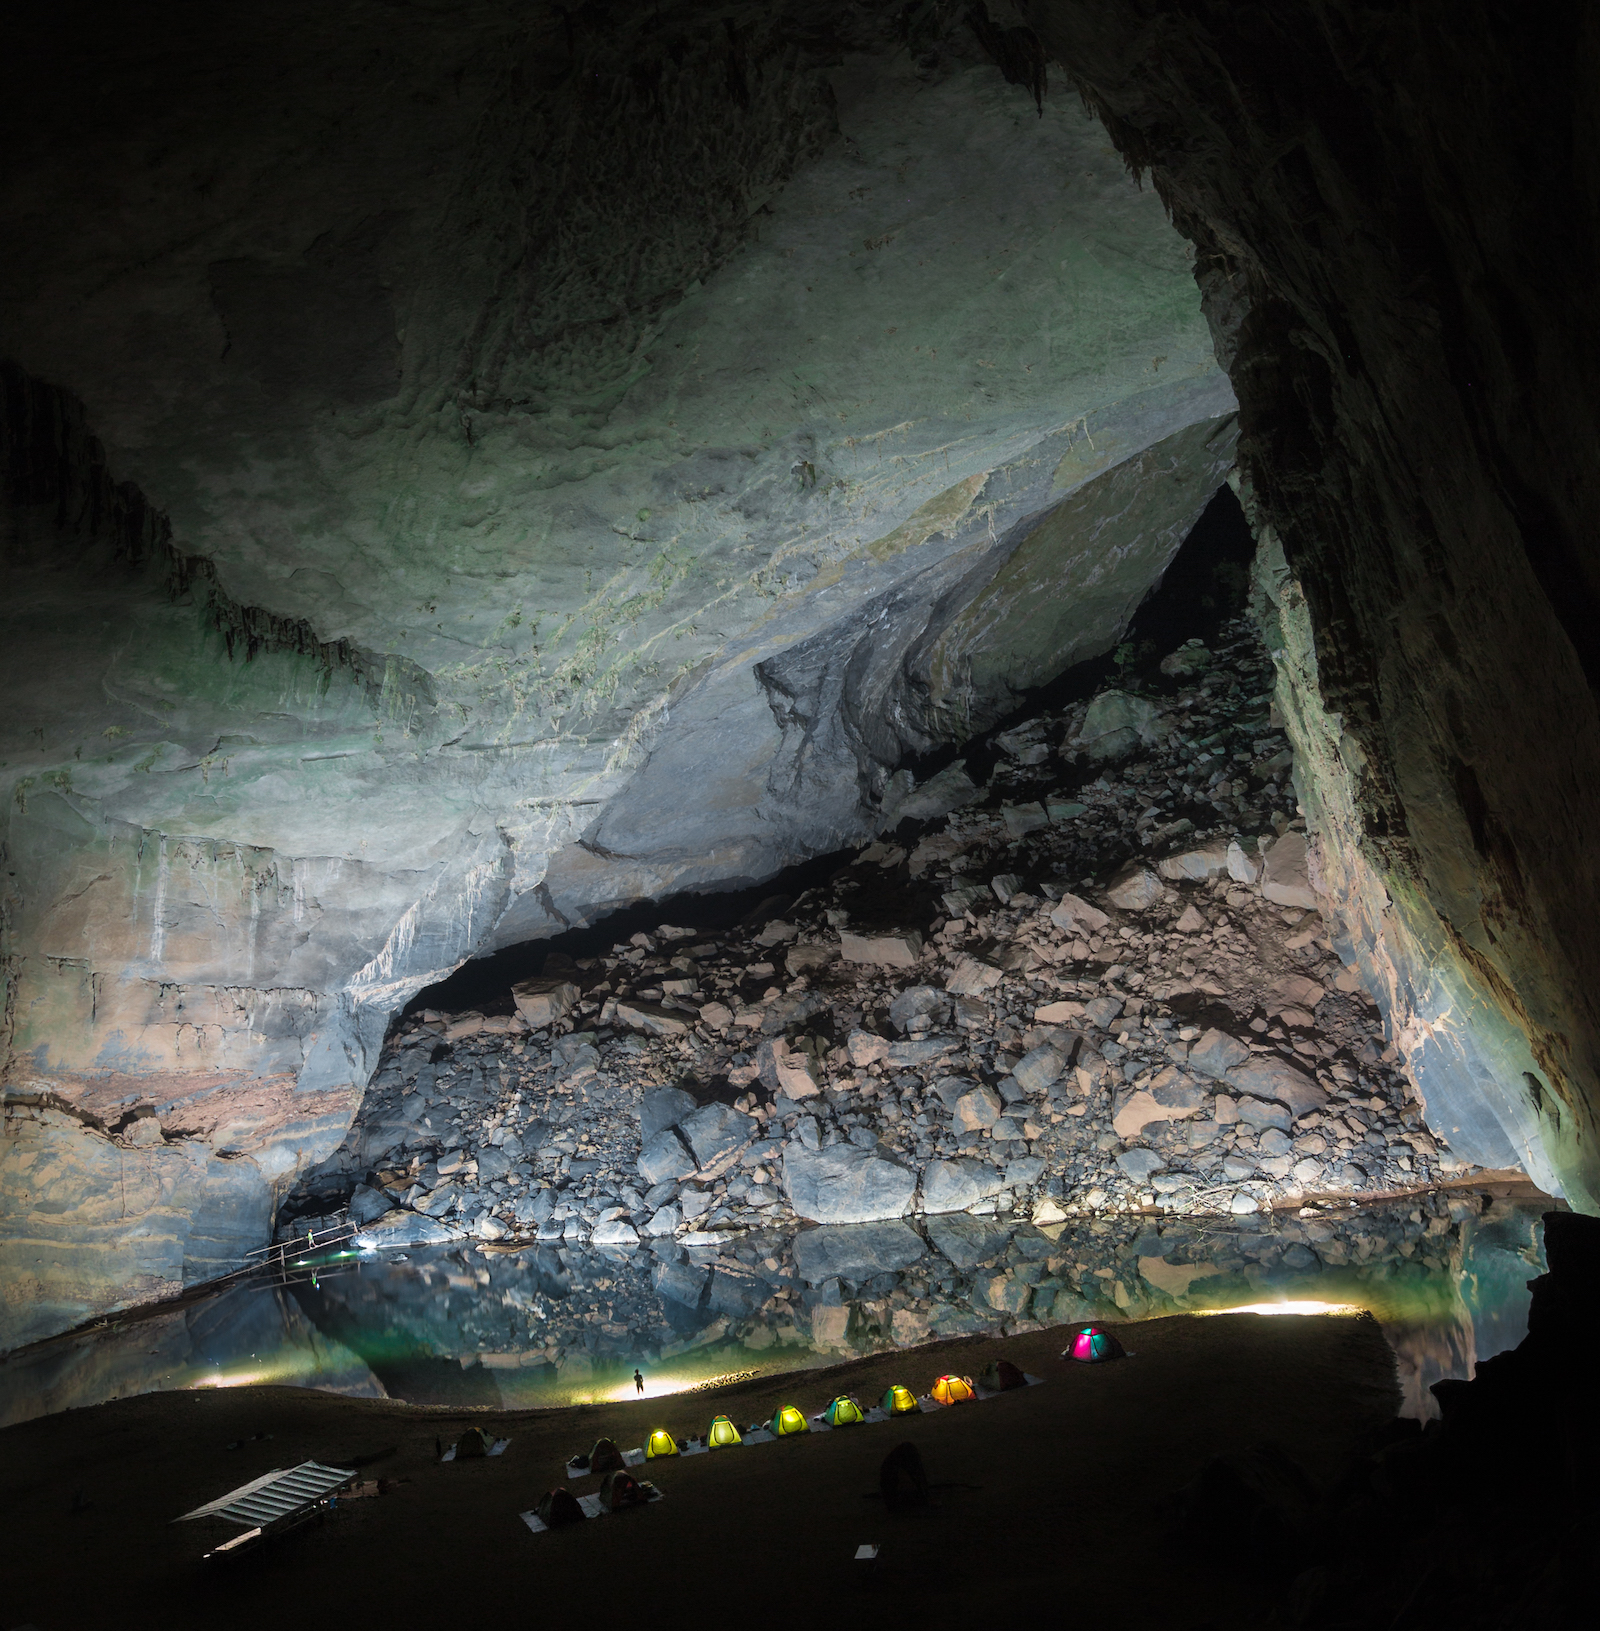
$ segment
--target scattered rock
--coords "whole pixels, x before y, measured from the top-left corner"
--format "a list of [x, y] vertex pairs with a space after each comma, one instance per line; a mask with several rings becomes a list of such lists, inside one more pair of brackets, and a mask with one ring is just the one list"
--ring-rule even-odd
[[861, 935], [842, 930], [840, 938], [840, 956], [847, 962], [893, 968], [915, 966], [923, 949], [921, 932], [913, 931], [879, 935]]
[[1159, 877], [1147, 868], [1135, 866], [1119, 875], [1106, 892], [1106, 898], [1121, 910], [1139, 912], [1146, 911], [1162, 899], [1166, 891]]
[[548, 1028], [566, 1017], [577, 1005], [581, 997], [580, 988], [566, 979], [556, 976], [531, 979], [512, 986], [512, 997], [520, 1016], [530, 1029], [536, 1030]]

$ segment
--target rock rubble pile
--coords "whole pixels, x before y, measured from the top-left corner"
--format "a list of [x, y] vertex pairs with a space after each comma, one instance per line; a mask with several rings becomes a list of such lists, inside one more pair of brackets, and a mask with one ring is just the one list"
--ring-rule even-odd
[[1241, 1215], [1325, 1196], [1416, 1190], [1459, 1168], [1425, 1127], [1372, 1005], [1340, 958], [1318, 906], [1290, 775], [1293, 761], [1270, 702], [1270, 662], [1247, 622], [1227, 623], [1213, 651], [1194, 641], [1167, 656], [1153, 675], [1002, 731], [986, 746], [995, 766], [981, 787], [967, 774], [980, 752], [916, 785], [903, 771], [889, 788], [891, 834], [864, 848], [829, 881], [729, 932], [665, 925], [589, 958], [550, 953], [540, 976], [514, 988], [515, 1014], [413, 1013], [396, 1028], [351, 1135], [289, 1210], [307, 1212], [345, 1195], [370, 1244], [424, 1244], [461, 1235], [615, 1245], [758, 1228], [1021, 1211], [1038, 1224], [1132, 1210]]

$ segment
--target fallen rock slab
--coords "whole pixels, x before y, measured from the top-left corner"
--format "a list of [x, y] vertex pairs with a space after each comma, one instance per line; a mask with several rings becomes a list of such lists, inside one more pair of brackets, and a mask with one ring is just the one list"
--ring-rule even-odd
[[881, 935], [862, 935], [842, 930], [840, 940], [840, 955], [843, 961], [892, 968], [915, 966], [921, 954], [923, 942], [921, 932], [913, 930]]

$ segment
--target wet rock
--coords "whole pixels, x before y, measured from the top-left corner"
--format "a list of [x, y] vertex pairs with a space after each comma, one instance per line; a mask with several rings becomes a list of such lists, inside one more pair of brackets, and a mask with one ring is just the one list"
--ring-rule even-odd
[[643, 1227], [642, 1234], [653, 1237], [673, 1235], [683, 1221], [680, 1208], [675, 1204], [667, 1204], [655, 1210]]
[[858, 1282], [879, 1274], [900, 1272], [925, 1258], [926, 1246], [913, 1228], [903, 1223], [889, 1221], [804, 1230], [794, 1237], [793, 1256], [796, 1270], [807, 1283], [815, 1286], [835, 1276]]
[[630, 1247], [639, 1244], [639, 1235], [625, 1217], [599, 1221], [591, 1234], [591, 1243], [598, 1247]]
[[785, 1147], [783, 1159], [783, 1187], [796, 1216], [824, 1223], [857, 1223], [901, 1217], [909, 1207], [916, 1188], [915, 1175], [899, 1163], [844, 1143], [814, 1152], [792, 1141]]

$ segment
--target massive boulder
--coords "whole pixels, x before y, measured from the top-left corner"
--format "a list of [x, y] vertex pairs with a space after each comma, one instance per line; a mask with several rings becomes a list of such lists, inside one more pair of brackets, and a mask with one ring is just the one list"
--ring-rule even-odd
[[908, 1211], [916, 1188], [916, 1175], [896, 1161], [846, 1142], [814, 1151], [792, 1141], [785, 1146], [782, 1165], [783, 1189], [797, 1217], [821, 1223], [860, 1223], [899, 1218]]

